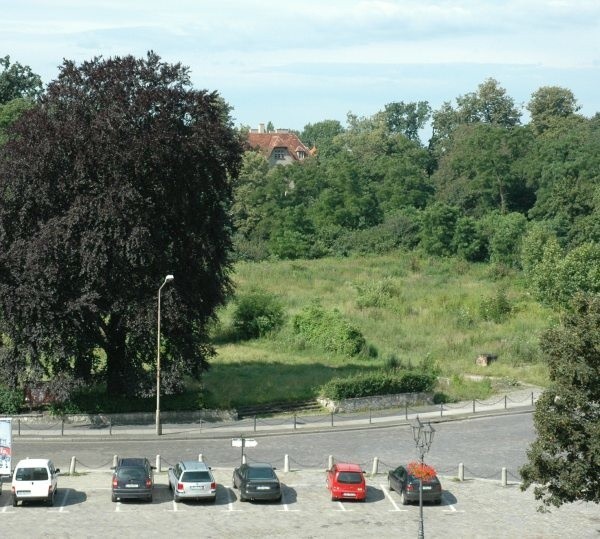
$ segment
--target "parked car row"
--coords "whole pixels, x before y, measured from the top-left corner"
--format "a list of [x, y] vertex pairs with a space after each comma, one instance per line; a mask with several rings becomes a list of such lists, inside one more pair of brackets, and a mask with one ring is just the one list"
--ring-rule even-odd
[[[60, 471], [49, 459], [24, 459], [17, 464], [12, 477], [12, 505], [17, 506], [18, 502], [28, 500], [45, 501], [48, 506], [53, 506], [58, 484], [57, 477]], [[155, 467], [144, 457], [119, 458], [113, 470], [111, 496], [113, 502], [125, 499], [142, 499], [149, 502], [153, 501], [154, 475]], [[173, 499], [177, 504], [182, 500], [216, 500], [217, 484], [210, 467], [206, 463], [197, 461], [180, 461], [168, 470], [168, 485], [173, 494]], [[245, 463], [233, 470], [232, 487], [239, 490], [239, 501], [244, 502], [251, 500], [262, 500], [281, 501], [282, 489], [274, 467], [267, 463]], [[363, 471], [357, 463], [335, 463], [326, 473], [326, 485], [332, 500], [347, 500], [366, 501], [367, 487]], [[398, 491], [402, 505], [419, 501], [420, 480], [410, 473], [407, 467], [400, 466], [388, 472], [388, 484], [390, 491]], [[442, 497], [442, 485], [436, 475], [423, 479], [422, 500], [440, 504]]]

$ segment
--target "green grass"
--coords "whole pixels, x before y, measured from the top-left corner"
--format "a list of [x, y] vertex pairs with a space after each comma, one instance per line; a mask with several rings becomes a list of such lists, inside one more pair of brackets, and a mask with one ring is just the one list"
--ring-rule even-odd
[[[260, 339], [241, 342], [232, 339], [231, 322], [232, 304], [222, 309], [213, 333], [218, 354], [203, 379], [206, 406], [228, 407], [247, 404], [306, 399], [316, 396], [318, 387], [333, 377], [347, 375], [361, 370], [382, 368], [393, 354], [403, 365], [416, 365], [427, 359], [438, 365], [442, 376], [480, 374], [544, 385], [547, 381], [547, 372], [539, 352], [539, 334], [553, 322], [553, 313], [542, 307], [531, 298], [519, 274], [484, 264], [469, 264], [461, 260], [427, 258], [411, 253], [398, 253], [390, 255], [302, 261], [280, 261], [237, 264], [233, 276], [237, 291], [241, 293], [257, 289], [277, 296], [285, 308], [287, 323], [280, 332]], [[340, 357], [306, 345], [292, 332], [291, 321], [294, 315], [317, 299], [325, 309], [338, 308], [353, 326], [360, 328], [368, 343], [377, 348], [378, 358], [363, 359]], [[482, 320], [480, 309], [482, 300], [495, 297], [502, 287], [511, 305], [511, 314], [501, 323]], [[484, 383], [457, 384], [445, 390], [453, 398], [485, 398], [491, 389]], [[498, 360], [488, 368], [476, 367], [475, 358], [482, 352], [498, 354]]]

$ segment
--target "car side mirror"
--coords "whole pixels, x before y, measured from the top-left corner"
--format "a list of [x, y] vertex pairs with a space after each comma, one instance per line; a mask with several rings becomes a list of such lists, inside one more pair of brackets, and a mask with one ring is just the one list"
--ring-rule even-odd
[[156, 470], [156, 466], [151, 466], [152, 471], [153, 470]]
[[58, 468], [55, 469], [55, 474], [59, 474], [60, 473], [60, 469]]
[[115, 470], [116, 468], [116, 466], [111, 466], [110, 468], [111, 470]]

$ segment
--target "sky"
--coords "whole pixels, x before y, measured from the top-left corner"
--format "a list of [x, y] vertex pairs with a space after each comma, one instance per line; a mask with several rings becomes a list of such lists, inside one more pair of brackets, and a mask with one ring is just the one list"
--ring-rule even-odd
[[131, 54], [140, 57], [153, 49], [164, 61], [189, 65], [194, 88], [218, 91], [230, 105], [235, 126], [272, 122], [275, 127], [301, 130], [307, 124], [329, 119], [339, 120], [345, 126], [347, 112], [367, 117], [383, 109], [388, 102], [427, 101], [435, 111], [446, 101], [455, 104], [456, 97], [475, 91], [486, 78], [495, 78], [523, 111], [533, 92], [543, 86], [560, 86], [572, 90], [586, 117], [600, 111], [600, 0], [311, 0], [297, 1], [225, 0], [0, 0], [0, 55], [32, 68], [47, 83], [56, 78], [64, 58], [80, 63], [96, 56], [111, 57]]

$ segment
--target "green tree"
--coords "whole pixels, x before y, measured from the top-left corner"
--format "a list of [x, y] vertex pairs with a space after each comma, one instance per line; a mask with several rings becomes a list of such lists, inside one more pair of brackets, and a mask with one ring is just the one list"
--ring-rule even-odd
[[534, 425], [537, 437], [527, 452], [528, 462], [520, 470], [523, 481], [521, 488], [525, 490], [533, 486], [535, 499], [541, 501], [543, 505], [559, 507], [563, 504], [581, 501], [600, 503], [600, 295], [577, 297], [572, 311], [566, 318], [562, 326], [548, 330], [541, 339], [541, 349], [547, 357], [551, 384], [539, 398], [534, 414]]
[[552, 86], [543, 86], [533, 93], [527, 107], [531, 115], [531, 121], [537, 133], [541, 133], [551, 126], [554, 121], [574, 115], [580, 108], [575, 97], [571, 91], [562, 87]]
[[[16, 386], [21, 375], [67, 372], [88, 378], [100, 368], [111, 394], [128, 394], [146, 382], [145, 375], [156, 354], [156, 293], [165, 274], [175, 274], [175, 282], [163, 291], [162, 325], [165, 384], [186, 374], [199, 374], [212, 354], [207, 338], [207, 324], [230, 290], [229, 273], [231, 178], [237, 175], [242, 147], [231, 125], [228, 106], [217, 93], [192, 89], [188, 68], [163, 62], [151, 51], [146, 58], [118, 57], [104, 60], [97, 58], [79, 65], [67, 60], [36, 106], [9, 128], [15, 141], [0, 147], [0, 290], [1, 332], [9, 336], [9, 344], [2, 349], [0, 364], [4, 379]], [[98, 363], [98, 350], [103, 350], [102, 362]]]
[[29, 66], [24, 66], [17, 62], [11, 64], [9, 55], [0, 59], [0, 68], [3, 68], [0, 72], [0, 105], [19, 98], [34, 98], [39, 96], [42, 91], [42, 81], [38, 74], [33, 73]]
[[423, 101], [407, 103], [401, 101], [387, 104], [384, 109], [384, 114], [388, 129], [392, 133], [401, 133], [410, 140], [420, 144], [419, 131], [424, 128], [431, 115], [431, 108], [427, 102]]
[[435, 203], [425, 208], [422, 214], [421, 245], [428, 254], [440, 256], [448, 256], [454, 254], [455, 244], [454, 239], [456, 227], [459, 216], [459, 210], [455, 207], [440, 203]]
[[341, 134], [345, 131], [339, 120], [324, 120], [322, 121], [305, 125], [300, 137], [301, 141], [310, 148], [315, 147], [319, 158], [329, 158], [334, 156], [339, 152], [339, 148], [335, 143], [335, 137]]

